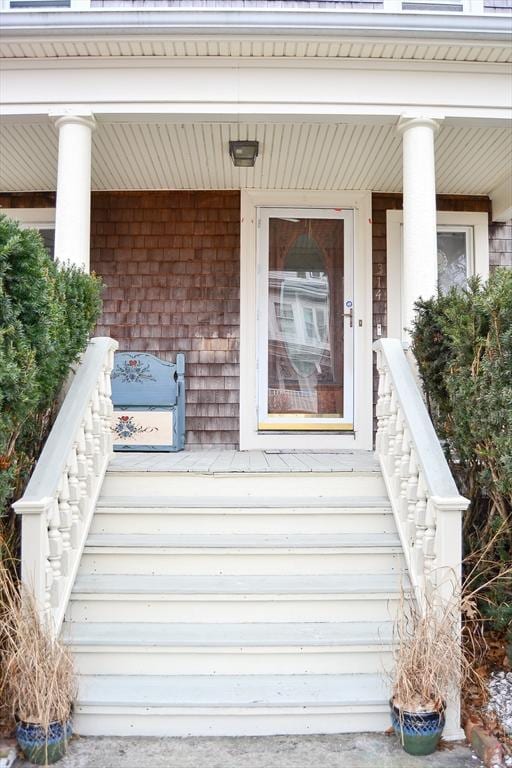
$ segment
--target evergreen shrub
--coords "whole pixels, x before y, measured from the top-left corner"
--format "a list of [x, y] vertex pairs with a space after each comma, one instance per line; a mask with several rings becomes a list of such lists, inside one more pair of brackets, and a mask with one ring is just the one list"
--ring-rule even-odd
[[0, 516], [8, 516], [10, 502], [21, 493], [46, 437], [54, 415], [56, 399], [72, 364], [85, 348], [101, 311], [101, 281], [94, 275], [88, 275], [73, 266], [58, 265], [50, 257], [38, 232], [21, 228], [16, 222], [0, 214]]
[[485, 284], [476, 278], [471, 280], [466, 290], [456, 289], [432, 299], [417, 301], [412, 337], [413, 347], [431, 416], [460, 490], [472, 502], [464, 517], [464, 543], [468, 565], [481, 570], [481, 584], [496, 579], [482, 594], [483, 607], [496, 629], [508, 629], [512, 637], [512, 580], [500, 578], [512, 561], [512, 269], [497, 269]]

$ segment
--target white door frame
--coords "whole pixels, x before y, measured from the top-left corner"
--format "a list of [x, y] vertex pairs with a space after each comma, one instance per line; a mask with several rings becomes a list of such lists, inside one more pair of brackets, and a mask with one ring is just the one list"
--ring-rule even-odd
[[[352, 450], [356, 449], [371, 450], [373, 445], [372, 328], [372, 266], [371, 229], [371, 192], [303, 191], [241, 190], [241, 205], [240, 382], [240, 450], [261, 449], [286, 450]], [[258, 344], [257, 301], [257, 214], [260, 207], [330, 208], [352, 210], [354, 218], [354, 400], [354, 431], [345, 433], [278, 433], [258, 432], [258, 373], [257, 366]]]

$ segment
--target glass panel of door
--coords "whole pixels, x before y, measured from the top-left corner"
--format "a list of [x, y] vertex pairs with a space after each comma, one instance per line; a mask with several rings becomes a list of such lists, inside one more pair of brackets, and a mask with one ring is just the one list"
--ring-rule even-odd
[[327, 209], [263, 209], [260, 214], [259, 283], [259, 430], [332, 430], [352, 429], [353, 298], [352, 293], [352, 212]]

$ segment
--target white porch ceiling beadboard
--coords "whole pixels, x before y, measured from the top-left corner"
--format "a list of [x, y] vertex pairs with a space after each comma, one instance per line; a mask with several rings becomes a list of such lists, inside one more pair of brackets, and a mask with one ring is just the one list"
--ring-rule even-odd
[[[402, 180], [401, 139], [393, 125], [328, 124], [324, 123], [201, 123], [193, 124], [109, 122], [99, 124], [93, 135], [92, 185], [95, 190], [268, 188], [273, 189], [344, 189], [401, 192]], [[512, 134], [507, 128], [482, 128], [444, 125], [436, 138], [437, 185], [441, 194], [487, 194], [507, 176], [512, 165]], [[44, 124], [5, 124], [1, 126], [0, 155], [0, 191], [55, 190], [57, 159], [57, 137], [53, 126]], [[260, 154], [254, 169], [234, 169], [228, 154], [229, 139], [257, 139], [260, 143]]]
[[0, 40], [0, 58], [41, 58], [45, 59], [113, 57], [117, 58], [138, 57], [163, 58], [200, 57], [227, 58], [342, 59], [364, 59], [430, 61], [467, 61], [504, 63], [512, 61], [512, 49], [510, 45], [491, 44], [483, 45], [476, 42], [451, 44], [447, 42], [404, 42], [361, 40], [281, 39], [142, 39], [57, 39], [48, 40], [43, 39], [14, 41]]

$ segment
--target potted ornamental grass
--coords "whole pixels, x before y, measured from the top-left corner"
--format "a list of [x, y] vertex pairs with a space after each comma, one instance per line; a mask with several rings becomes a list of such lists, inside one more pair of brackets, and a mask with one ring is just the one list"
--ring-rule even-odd
[[11, 568], [4, 562], [0, 567], [0, 699], [8, 703], [10, 713], [16, 723], [15, 730], [18, 744], [27, 759], [34, 764], [47, 765], [57, 762], [65, 753], [72, 733], [71, 714], [77, 688], [72, 659], [69, 651], [55, 636], [49, 623], [41, 620], [33, 595], [18, 582]]
[[435, 592], [429, 599], [423, 598], [418, 601], [402, 598], [394, 630], [394, 665], [391, 673], [391, 697], [390, 702], [392, 726], [406, 752], [412, 755], [426, 755], [436, 751], [444, 727], [447, 702], [451, 693], [460, 690], [461, 685], [470, 673], [470, 664], [462, 648], [460, 632], [461, 602], [455, 595], [448, 601], [441, 600]]

